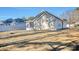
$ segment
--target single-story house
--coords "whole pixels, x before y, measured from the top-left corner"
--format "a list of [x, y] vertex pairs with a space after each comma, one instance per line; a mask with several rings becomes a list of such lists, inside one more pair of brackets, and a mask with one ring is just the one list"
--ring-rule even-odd
[[43, 11], [37, 15], [32, 19], [26, 21], [26, 30], [58, 30], [64, 28], [66, 28], [66, 23], [64, 23], [61, 19], [56, 16], [52, 14], [47, 11]]

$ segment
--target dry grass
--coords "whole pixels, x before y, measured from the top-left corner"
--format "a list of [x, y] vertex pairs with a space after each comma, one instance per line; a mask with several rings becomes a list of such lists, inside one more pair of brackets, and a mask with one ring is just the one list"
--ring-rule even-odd
[[[71, 51], [78, 42], [79, 44], [79, 31], [77, 30], [64, 30], [55, 32], [54, 30], [54, 32], [50, 31], [52, 32], [48, 31], [38, 31], [34, 32], [34, 31], [27, 32], [24, 30], [20, 30], [22, 31], [17, 31], [5, 32], [1, 32], [0, 35], [0, 50], [3, 51], [61, 51], [59, 50], [63, 51], [67, 50], [65, 51]], [[75, 42], [77, 43], [74, 43]]]

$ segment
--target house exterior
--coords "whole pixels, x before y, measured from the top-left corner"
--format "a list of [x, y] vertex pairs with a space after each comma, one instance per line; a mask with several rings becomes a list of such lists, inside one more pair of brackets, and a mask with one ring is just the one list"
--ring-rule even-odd
[[17, 22], [13, 21], [12, 23], [6, 23], [0, 22], [0, 32], [8, 31], [19, 30], [25, 30], [26, 28], [26, 22]]
[[33, 19], [26, 21], [26, 30], [58, 30], [64, 28], [66, 28], [66, 23], [63, 23], [61, 19], [50, 13], [46, 11], [42, 11], [42, 12], [35, 16]]
[[12, 22], [11, 24], [15, 30], [25, 30], [26, 28], [26, 22]]

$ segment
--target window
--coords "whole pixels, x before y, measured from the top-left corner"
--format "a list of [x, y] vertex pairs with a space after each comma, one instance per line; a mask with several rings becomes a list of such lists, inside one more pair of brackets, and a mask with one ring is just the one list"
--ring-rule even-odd
[[30, 22], [30, 27], [33, 27], [34, 25], [34, 23], [32, 22]]
[[26, 27], [29, 28], [29, 23], [28, 24], [27, 22]]

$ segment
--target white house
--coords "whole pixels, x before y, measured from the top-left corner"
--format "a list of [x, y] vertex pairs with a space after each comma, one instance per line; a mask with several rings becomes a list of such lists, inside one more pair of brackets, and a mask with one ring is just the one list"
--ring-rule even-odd
[[54, 15], [46, 11], [42, 11], [42, 12], [35, 16], [33, 19], [26, 21], [26, 30], [60, 30], [58, 29], [66, 28], [66, 23], [63, 23], [61, 19]]

